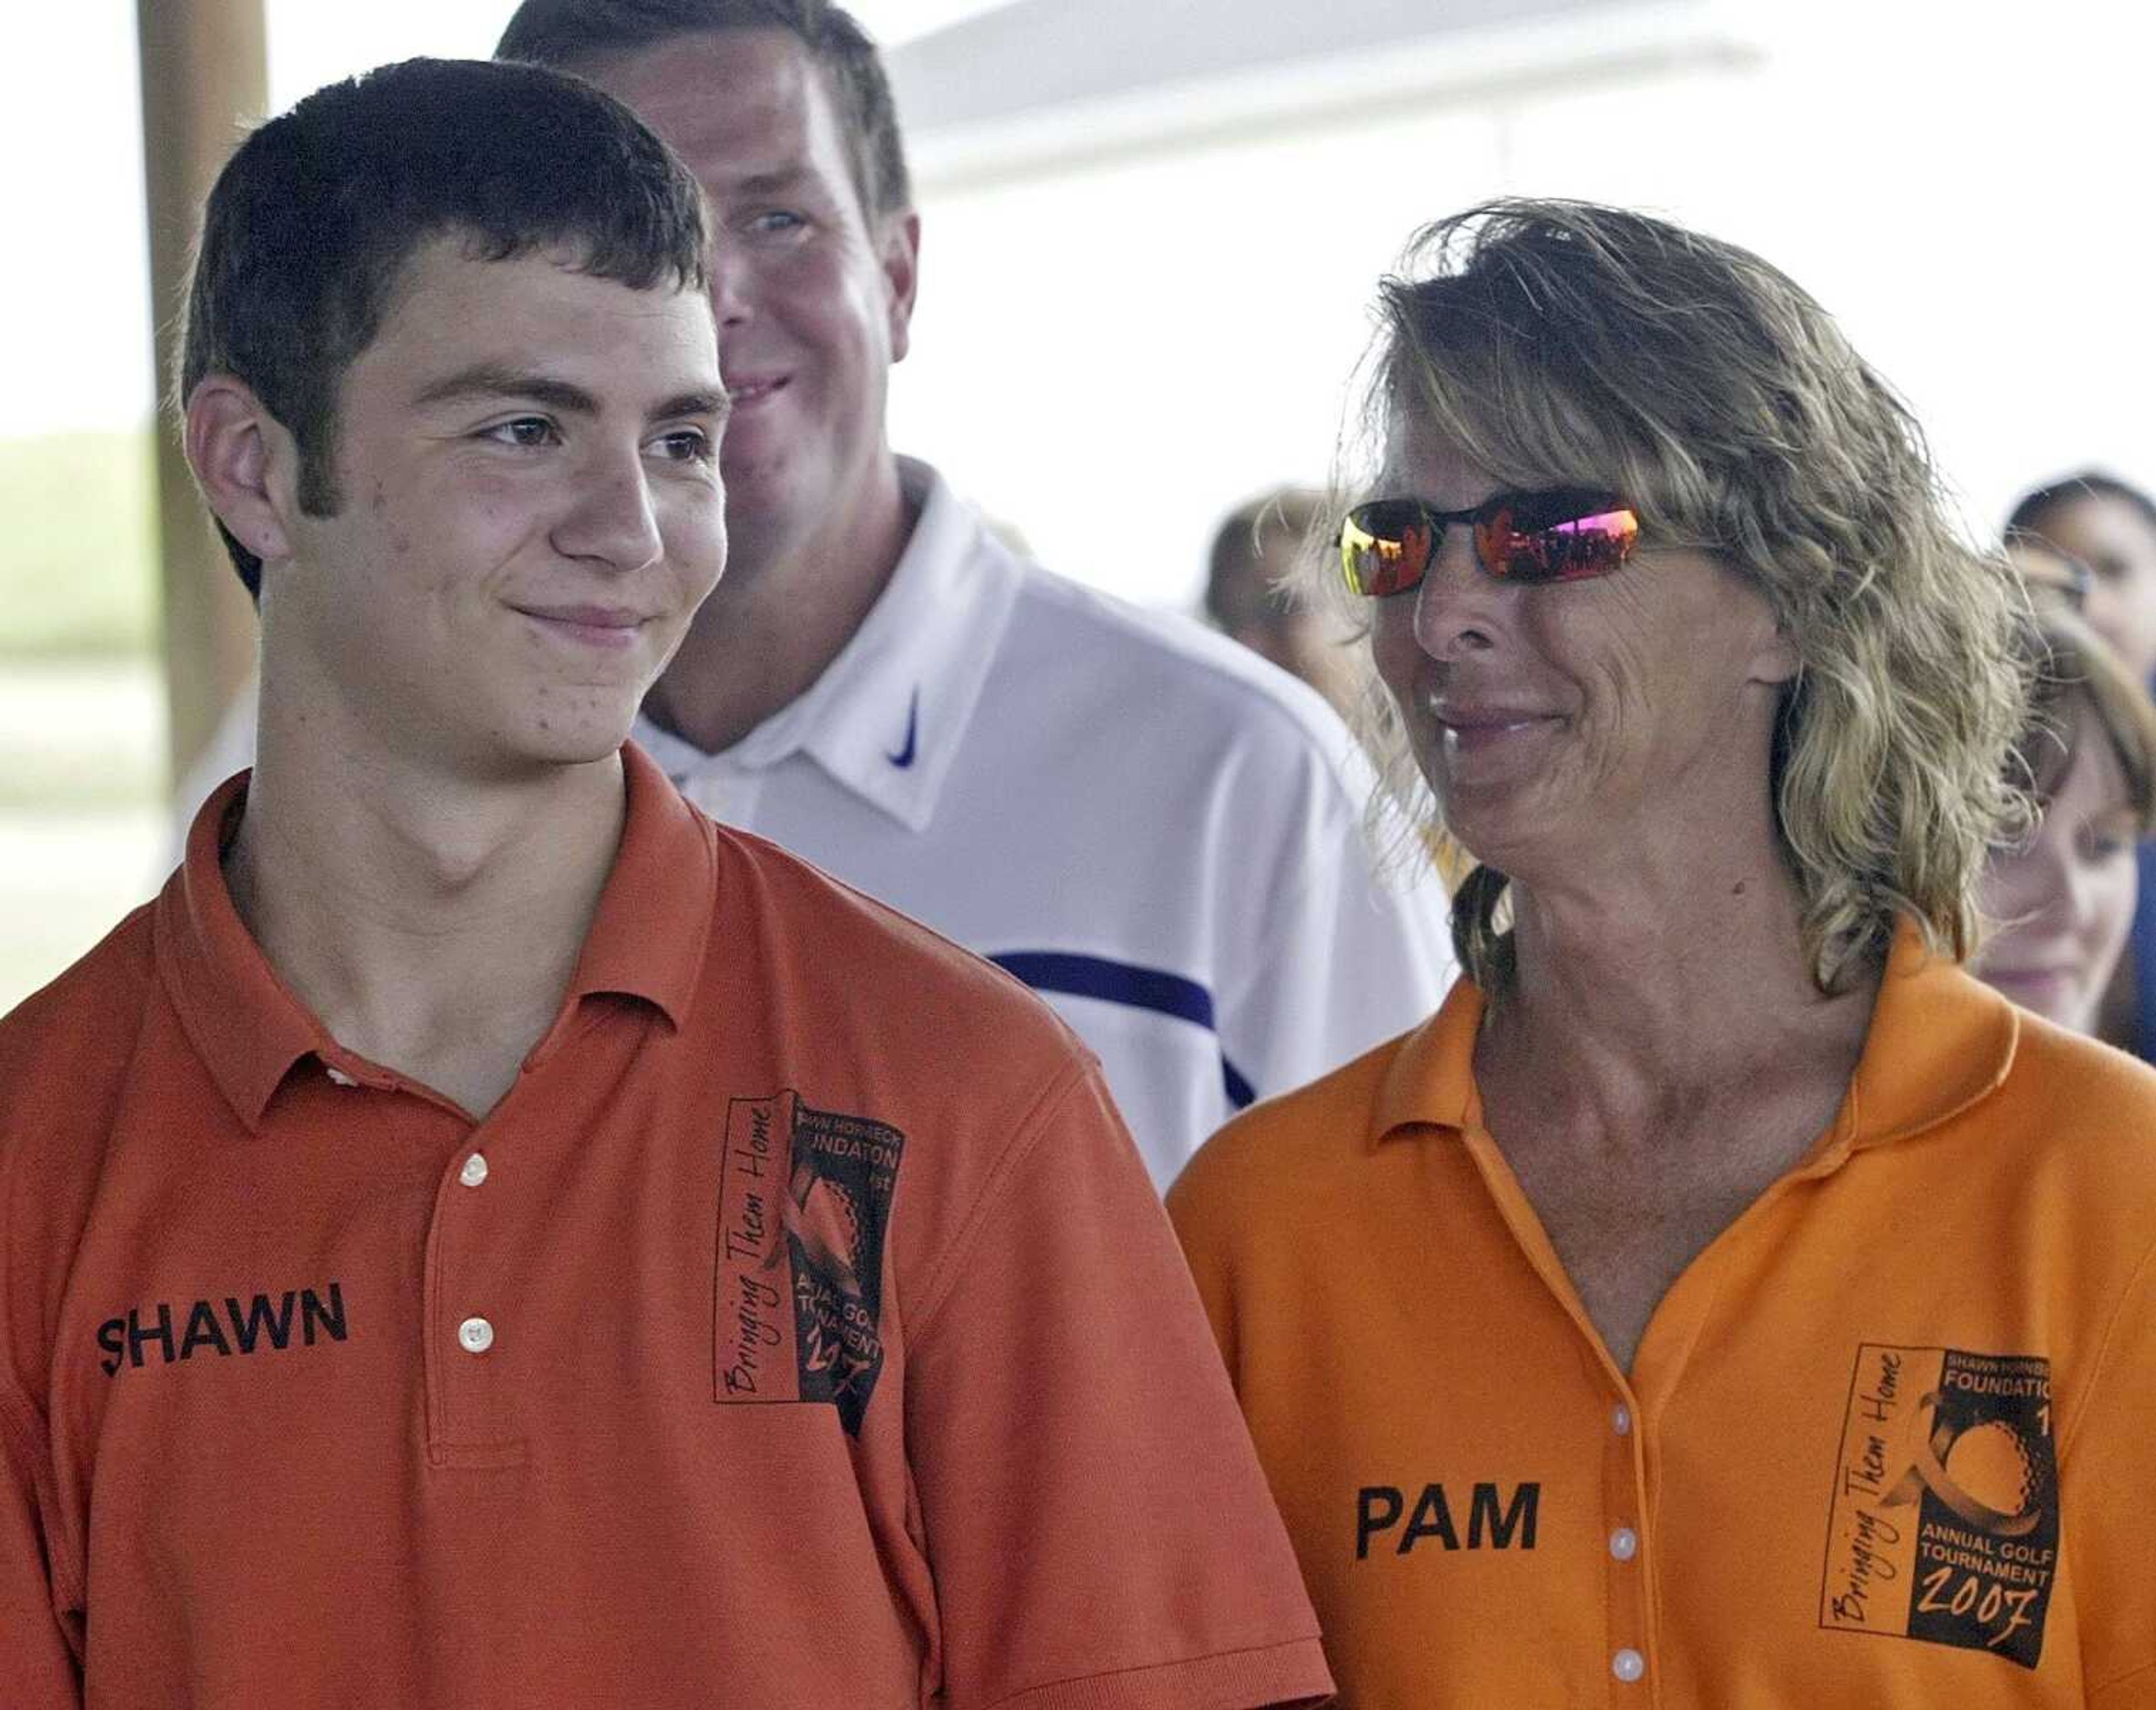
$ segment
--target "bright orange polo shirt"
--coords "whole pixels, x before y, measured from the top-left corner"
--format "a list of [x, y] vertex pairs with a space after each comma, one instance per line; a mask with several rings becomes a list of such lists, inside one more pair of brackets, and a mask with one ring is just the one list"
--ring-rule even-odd
[[1328, 1690], [1313, 1619], [1169, 1229], [1090, 1059], [1050, 1013], [998, 972], [762, 842], [715, 828], [629, 749], [626, 830], [567, 999], [511, 1091], [485, 1122], [339, 1047], [277, 982], [232, 910], [218, 859], [239, 784], [211, 801], [163, 895], [0, 1026], [0, 1695], [6, 1706], [306, 1710], [313, 1707], [1014, 1707], [1093, 1710], [1303, 1701]]
[[1562, 1707], [2152, 1706], [2156, 1693], [2156, 1073], [2029, 1016], [1906, 938], [1895, 950], [1851, 1090], [1830, 1132], [1701, 1255], [1659, 1304], [1629, 1374], [1614, 1364], [1484, 1122], [1471, 1066], [1482, 997], [1462, 983], [1429, 1024], [1302, 1091], [1254, 1108], [1207, 1145], [1168, 1199], [1314, 1598], [1344, 1707], [1361, 1710]]

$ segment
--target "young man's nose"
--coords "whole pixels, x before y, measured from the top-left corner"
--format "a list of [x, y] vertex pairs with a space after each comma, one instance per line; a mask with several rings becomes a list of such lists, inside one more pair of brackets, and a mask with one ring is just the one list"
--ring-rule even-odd
[[618, 573], [640, 568], [657, 559], [663, 547], [649, 484], [641, 459], [614, 458], [591, 470], [579, 481], [573, 504], [553, 531], [556, 547], [567, 555]]

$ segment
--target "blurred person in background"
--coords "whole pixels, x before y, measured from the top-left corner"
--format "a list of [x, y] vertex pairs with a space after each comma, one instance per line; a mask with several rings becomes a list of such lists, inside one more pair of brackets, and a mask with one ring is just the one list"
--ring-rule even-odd
[[2098, 637], [2061, 601], [2043, 593], [2045, 566], [2027, 567], [2039, 603], [2025, 624], [2023, 645], [2034, 690], [2030, 715], [2015, 748], [2015, 777], [2028, 783], [2041, 816], [2025, 837], [1991, 852], [1979, 896], [1991, 929], [1971, 966], [1979, 977], [2027, 1009], [2078, 1032], [2095, 1032], [2099, 1006], [2126, 942], [2137, 896], [2136, 845], [2156, 828], [2156, 703]]
[[1352, 712], [1357, 680], [1350, 653], [1355, 639], [1331, 609], [1312, 607], [1292, 578], [1300, 551], [1322, 510], [1322, 495], [1309, 489], [1283, 485], [1239, 505], [1219, 526], [1210, 546], [1204, 613], [1222, 633], [1317, 690], [1344, 716]]
[[[885, 427], [890, 367], [907, 352], [920, 237], [897, 120], [879, 54], [851, 16], [822, 0], [527, 0], [510, 19], [496, 54], [583, 74], [638, 111], [693, 167], [716, 214], [711, 275], [723, 371], [735, 404], [722, 448], [731, 547], [728, 573], [639, 718], [635, 734], [690, 799], [725, 824], [762, 834], [996, 962], [1049, 999], [1094, 1050], [1156, 1181], [1163, 1187], [1204, 1135], [1255, 1097], [1298, 1085], [1409, 1023], [1450, 979], [1440, 891], [1382, 884], [1358, 834], [1369, 775], [1340, 721], [1191, 622], [1142, 613], [1051, 574], [1009, 549], [931, 465], [894, 454]], [[1050, 401], [1009, 398], [1013, 431]]]
[[[2012, 507], [2005, 530], [2010, 552], [2025, 566], [2034, 564], [2033, 593], [2063, 578], [2066, 593], [2133, 678], [2156, 691], [2156, 501], [2141, 490], [2106, 472], [2087, 470], [2032, 490]], [[2136, 846], [2138, 898], [2126, 946], [2098, 1005], [2094, 1030], [2100, 1038], [2156, 1063], [2156, 845], [2143, 838]]]
[[2091, 470], [2032, 490], [2013, 506], [2005, 530], [2010, 542], [2026, 537], [2047, 544], [2087, 573], [2082, 615], [2130, 672], [2143, 683], [2156, 683], [2156, 499], [2115, 476]]
[[[2086, 608], [2092, 578], [2087, 565], [2036, 535], [2010, 533], [2003, 544], [2005, 557], [2037, 610], [2066, 609], [2079, 616]], [[2105, 644], [2114, 662], [2118, 656]]]
[[[931, 465], [893, 454], [885, 421], [891, 366], [907, 353], [921, 231], [882, 61], [854, 18], [824, 0], [524, 0], [496, 53], [585, 74], [638, 112], [690, 162], [714, 208], [712, 288], [722, 367], [735, 404], [722, 449], [731, 547], [728, 573], [645, 706], [637, 735], [690, 799], [724, 822], [759, 832], [994, 961], [1048, 998], [1094, 1049], [1155, 1179], [1163, 1187], [1206, 1133], [1253, 1098], [1300, 1084], [1406, 1024], [1448, 978], [1440, 896], [1382, 886], [1358, 832], [1368, 779], [1340, 721], [1194, 623], [1144, 614], [1050, 573], [1007, 549]], [[1014, 433], [1046, 401], [1009, 398]]]
[[1479, 863], [1453, 902], [1463, 981], [1420, 1029], [1228, 1126], [1176, 1183], [1168, 1202], [1301, 1557], [1345, 1704], [1371, 1707], [1853, 1705], [2156, 1704], [2156, 1539], [2136, 1495], [2156, 1480], [2156, 1072], [2019, 1010], [1968, 973], [1985, 851], [2026, 819], [2007, 763], [2025, 709], [2010, 573], [1961, 543], [1915, 422], [1812, 298], [1754, 254], [1646, 216], [1577, 203], [1507, 201], [1438, 223], [1383, 289], [1368, 469], [1345, 476], [1338, 560], [1392, 701], [1389, 777]]
[[1329, 1690], [1307, 1601], [1160, 1205], [1084, 1046], [1024, 990], [954, 946], [766, 842], [712, 824], [626, 739], [636, 710], [726, 562], [718, 435], [729, 408], [709, 295], [701, 196], [682, 162], [591, 85], [525, 64], [416, 60], [326, 89], [248, 136], [212, 192], [188, 302], [180, 384], [187, 458], [263, 620], [260, 760], [208, 802], [162, 895], [0, 1025], [0, 1688], [8, 1710], [592, 1705], [1273, 1705]]

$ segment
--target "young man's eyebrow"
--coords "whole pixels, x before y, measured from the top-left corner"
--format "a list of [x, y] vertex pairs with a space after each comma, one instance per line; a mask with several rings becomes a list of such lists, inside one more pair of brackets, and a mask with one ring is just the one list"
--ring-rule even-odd
[[484, 362], [466, 367], [434, 383], [421, 392], [415, 402], [423, 407], [444, 403], [494, 398], [529, 400], [568, 413], [598, 414], [598, 402], [589, 392], [568, 382], [534, 372]]
[[722, 419], [731, 409], [730, 398], [723, 390], [696, 390], [679, 394], [667, 400], [649, 413], [649, 419], [655, 421], [685, 417], [701, 416]]

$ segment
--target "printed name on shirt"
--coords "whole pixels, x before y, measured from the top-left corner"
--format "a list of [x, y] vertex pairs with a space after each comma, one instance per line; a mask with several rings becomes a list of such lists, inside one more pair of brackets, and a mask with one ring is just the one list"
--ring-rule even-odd
[[834, 1406], [847, 1433], [857, 1435], [884, 1362], [880, 1312], [884, 1247], [904, 1144], [902, 1133], [885, 1123], [812, 1108], [789, 1089], [778, 1094], [731, 1100], [721, 1163], [715, 1292], [714, 1399], [731, 1403], [826, 1402]]
[[1465, 1535], [1455, 1523], [1453, 1502], [1440, 1482], [1425, 1482], [1410, 1505], [1407, 1488], [1388, 1485], [1364, 1486], [1357, 1492], [1356, 1560], [1368, 1560], [1377, 1545], [1380, 1553], [1405, 1557], [1431, 1541], [1444, 1551], [1535, 1548], [1540, 1488], [1538, 1481], [1513, 1485], [1509, 1497], [1496, 1481], [1474, 1483], [1468, 1501]]
[[2059, 1516], [2048, 1360], [1869, 1343], [1859, 1347], [1832, 1489], [1820, 1626], [1994, 1652], [2032, 1670], [2037, 1666], [2057, 1560]]
[[287, 1350], [296, 1332], [300, 1346], [313, 1348], [320, 1338], [341, 1343], [348, 1340], [346, 1311], [340, 1282], [332, 1281], [322, 1292], [309, 1286], [272, 1295], [258, 1292], [244, 1301], [237, 1296], [131, 1307], [124, 1316], [106, 1319], [96, 1330], [97, 1347], [109, 1357], [99, 1363], [107, 1377], [116, 1374], [123, 1364], [137, 1369], [149, 1363], [172, 1364], [211, 1354], [225, 1358]]

